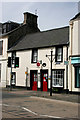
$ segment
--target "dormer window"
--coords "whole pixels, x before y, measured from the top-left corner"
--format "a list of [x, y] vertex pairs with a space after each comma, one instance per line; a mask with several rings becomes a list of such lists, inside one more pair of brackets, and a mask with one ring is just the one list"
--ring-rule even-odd
[[38, 57], [38, 50], [37, 49], [33, 49], [32, 52], [32, 63], [37, 63]]
[[0, 41], [0, 55], [3, 55], [3, 41]]

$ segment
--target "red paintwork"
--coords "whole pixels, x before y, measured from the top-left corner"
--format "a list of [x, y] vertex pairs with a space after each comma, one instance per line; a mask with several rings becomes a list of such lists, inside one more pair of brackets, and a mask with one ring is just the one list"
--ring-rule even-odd
[[47, 91], [47, 82], [45, 81], [43, 81], [43, 91]]
[[33, 91], [37, 91], [37, 81], [34, 81], [33, 84], [32, 89]]
[[47, 78], [43, 77], [43, 91], [47, 91], [47, 84], [46, 79]]

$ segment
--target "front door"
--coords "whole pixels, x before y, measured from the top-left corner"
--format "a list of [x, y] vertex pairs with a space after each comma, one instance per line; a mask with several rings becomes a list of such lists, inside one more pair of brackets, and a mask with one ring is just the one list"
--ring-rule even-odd
[[31, 88], [33, 91], [37, 91], [37, 70], [32, 70], [30, 71], [31, 83]]
[[43, 91], [47, 91], [48, 85], [48, 70], [41, 70], [41, 90]]

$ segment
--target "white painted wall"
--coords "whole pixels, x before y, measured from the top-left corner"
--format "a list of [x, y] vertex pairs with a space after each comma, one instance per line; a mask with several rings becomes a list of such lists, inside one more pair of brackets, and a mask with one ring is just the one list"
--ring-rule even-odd
[[[69, 40], [70, 40], [69, 52], [69, 56], [68, 57], [71, 55], [79, 55], [80, 53], [80, 20], [74, 20], [76, 21], [71, 21], [70, 24]], [[75, 69], [73, 65], [71, 65], [71, 58], [69, 61], [69, 65], [68, 69], [69, 73], [68, 76], [68, 82], [69, 90], [71, 91], [80, 92], [80, 88], [75, 88]]]
[[1, 81], [2, 87], [6, 87], [7, 73], [7, 54], [8, 42], [8, 38], [6, 37], [2, 38], [0, 38], [0, 41], [3, 41], [3, 55], [0, 55], [0, 59], [1, 69]]
[[78, 22], [78, 52], [80, 55], [80, 19]]
[[[16, 56], [19, 57], [19, 61], [20, 65], [19, 63], [19, 68], [15, 68], [17, 69], [13, 68], [12, 71], [12, 72], [16, 72], [16, 86], [26, 86], [26, 77], [25, 70], [26, 72], [26, 67], [28, 67], [28, 80], [27, 84], [29, 88], [30, 86], [30, 70], [38, 70], [38, 74], [39, 72], [40, 74], [41, 64], [40, 67], [37, 67], [36, 63], [31, 63], [32, 51], [33, 50], [28, 50], [24, 51], [20, 51], [16, 52]], [[38, 59], [39, 61], [42, 60], [42, 63], [46, 63], [46, 67], [42, 68], [43, 69], [48, 69], [48, 76], [50, 76], [50, 62], [48, 58], [47, 59], [46, 54], [49, 55], [51, 54], [51, 48], [45, 48], [43, 49], [38, 49]], [[65, 67], [64, 62], [66, 59], [66, 47], [63, 47], [63, 62], [61, 64], [57, 64], [57, 66], [54, 59], [53, 65], [53, 69], [65, 69], [65, 72], [64, 73], [66, 72], [66, 65]], [[10, 68], [8, 68], [8, 73], [7, 80], [8, 86], [10, 83]], [[66, 74], [64, 74], [64, 80], [65, 81], [64, 83], [64, 87], [66, 90]], [[50, 88], [50, 80], [48, 80], [48, 88]], [[53, 50], [53, 54], [55, 54], [55, 48], [52, 48]], [[8, 53], [8, 56], [11, 56], [11, 53]], [[40, 83], [38, 83], [39, 88], [40, 87]]]

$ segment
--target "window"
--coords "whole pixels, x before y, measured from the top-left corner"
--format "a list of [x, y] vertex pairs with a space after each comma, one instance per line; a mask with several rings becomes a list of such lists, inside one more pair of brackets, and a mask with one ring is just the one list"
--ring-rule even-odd
[[75, 86], [76, 88], [80, 88], [80, 67], [75, 67]]
[[35, 49], [33, 50], [32, 51], [32, 63], [37, 63], [38, 55], [38, 51], [39, 50]]
[[3, 41], [0, 41], [0, 55], [4, 54], [3, 53]]
[[2, 29], [2, 33], [6, 33], [6, 24], [4, 24]]
[[63, 48], [61, 47], [57, 48], [56, 47], [56, 52], [55, 61], [58, 62], [62, 62], [63, 60]]
[[0, 65], [0, 83], [1, 81], [1, 63]]
[[53, 70], [52, 73], [52, 86], [55, 87], [63, 87], [64, 74], [64, 70]]

